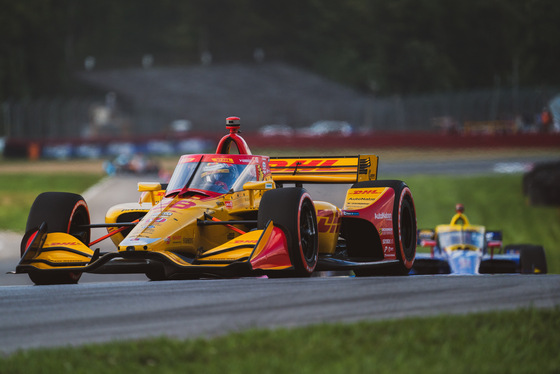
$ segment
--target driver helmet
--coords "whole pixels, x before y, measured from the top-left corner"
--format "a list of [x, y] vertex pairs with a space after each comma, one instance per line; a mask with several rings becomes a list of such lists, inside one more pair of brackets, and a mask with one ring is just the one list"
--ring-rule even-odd
[[237, 169], [235, 165], [224, 163], [213, 163], [206, 166], [203, 173], [202, 172], [202, 177], [205, 181], [207, 186], [216, 186], [220, 189], [225, 190], [229, 190], [237, 178], [238, 176]]

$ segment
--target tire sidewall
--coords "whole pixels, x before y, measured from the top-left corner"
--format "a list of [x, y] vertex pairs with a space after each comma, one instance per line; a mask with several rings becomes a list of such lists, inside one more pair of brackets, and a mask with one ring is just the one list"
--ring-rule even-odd
[[[46, 192], [39, 195], [35, 200], [30, 210], [26, 226], [26, 232], [37, 227], [43, 222], [47, 222], [47, 233], [58, 232], [68, 233], [72, 235], [74, 230], [73, 224], [90, 224], [89, 208], [82, 196], [74, 193], [56, 192]], [[86, 245], [89, 245], [91, 233], [91, 229], [83, 229], [83, 237], [76, 237]]]
[[[270, 220], [285, 233], [287, 241], [290, 259], [297, 276], [306, 276], [311, 275], [317, 265], [318, 259], [318, 242], [317, 219], [313, 202], [310, 196], [305, 189], [297, 187], [293, 188], [282, 188], [268, 191], [264, 194], [259, 206], [258, 221], [257, 229], [263, 229]], [[302, 245], [302, 238], [304, 234], [302, 231], [303, 219], [310, 219], [314, 233], [310, 239], [312, 239], [311, 256], [306, 256], [305, 250]], [[301, 215], [311, 213], [311, 217]]]
[[[314, 270], [318, 261], [318, 245], [317, 222], [316, 214], [313, 203], [310, 196], [307, 192], [304, 192], [301, 197], [298, 207], [298, 212], [297, 216], [298, 218], [297, 229], [298, 233], [297, 242], [298, 251], [301, 263], [304, 267], [304, 272], [311, 274]], [[314, 225], [315, 234], [313, 238], [310, 239], [315, 242], [311, 244], [315, 249], [309, 257], [308, 259], [307, 257], [302, 244], [302, 218], [305, 219], [307, 218], [301, 214], [305, 213], [305, 210], [309, 210], [311, 214], [311, 219]]]
[[[411, 192], [408, 186], [404, 185], [399, 196], [395, 195], [395, 203], [393, 211], [397, 216], [397, 220], [393, 222], [394, 230], [396, 230], [395, 241], [397, 253], [405, 268], [409, 270], [412, 268], [416, 253], [416, 241], [417, 225], [415, 211]], [[411, 238], [413, 234], [415, 238]], [[410, 227], [403, 227], [407, 225]], [[404, 241], [411, 241], [409, 243]]]

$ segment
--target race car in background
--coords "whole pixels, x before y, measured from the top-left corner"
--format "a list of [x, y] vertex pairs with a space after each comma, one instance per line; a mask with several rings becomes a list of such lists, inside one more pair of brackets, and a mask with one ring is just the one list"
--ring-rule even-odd
[[157, 175], [160, 171], [160, 165], [156, 160], [139, 153], [134, 154], [128, 153], [123, 153], [111, 160], [106, 160], [103, 164], [103, 170], [109, 175], [115, 175], [130, 174], [141, 175], [152, 174]]
[[[168, 184], [152, 183], [139, 183], [140, 202], [119, 204], [108, 210], [104, 223], [92, 225], [87, 204], [80, 195], [57, 192], [45, 192], [37, 197], [31, 208], [21, 246], [21, 259], [14, 273], [27, 273], [34, 284], [77, 283], [83, 272], [100, 273], [143, 273], [152, 280], [263, 275], [272, 276], [309, 276], [317, 271], [350, 270], [358, 276], [385, 274], [408, 274], [415, 259], [417, 237], [416, 214], [411, 191], [404, 182], [396, 180], [377, 180], [378, 156], [372, 155], [329, 157], [270, 157], [253, 155], [243, 138], [239, 135], [240, 121], [238, 117], [229, 117], [226, 121], [227, 134], [219, 141], [216, 153], [182, 155]], [[350, 184], [343, 208], [326, 201], [313, 200], [303, 185], [309, 183], [337, 183]], [[112, 238], [116, 251], [101, 253], [94, 245], [106, 238]], [[91, 228], [106, 227], [108, 234], [91, 241]]]
[[456, 204], [456, 213], [448, 224], [438, 225], [435, 229], [425, 230], [419, 230], [418, 239], [418, 244], [423, 247], [430, 247], [430, 253], [417, 253], [416, 258], [411, 274], [471, 274], [504, 273], [541, 274], [548, 273], [544, 248], [538, 245], [518, 244], [502, 246], [502, 233], [498, 231], [488, 231], [484, 226], [471, 224], [464, 212], [463, 204]]

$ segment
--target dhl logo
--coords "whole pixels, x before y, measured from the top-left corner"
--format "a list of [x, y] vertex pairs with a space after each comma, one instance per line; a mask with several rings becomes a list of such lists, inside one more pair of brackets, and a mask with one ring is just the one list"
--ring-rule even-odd
[[378, 195], [384, 192], [385, 188], [374, 188], [370, 189], [353, 189], [349, 190], [349, 194], [358, 195]]
[[54, 242], [46, 244], [45, 243], [45, 247], [53, 247], [66, 246], [70, 246], [79, 245], [79, 242]]
[[232, 243], [235, 244], [256, 244], [257, 242], [257, 240], [236, 240]]
[[329, 215], [329, 216], [322, 217], [318, 217], [318, 231], [324, 233], [337, 233], [340, 225], [340, 221], [339, 218], [333, 215]]
[[300, 160], [270, 160], [269, 164], [271, 168], [275, 171], [279, 171], [295, 169], [307, 171], [315, 171], [320, 170], [327, 167], [329, 172], [334, 171], [346, 170], [351, 169], [355, 169], [357, 165], [341, 165], [341, 161], [338, 159], [310, 159], [306, 160], [302, 159]]
[[233, 159], [229, 158], [219, 157], [214, 157], [216, 158], [211, 158], [212, 163], [213, 162], [220, 163], [234, 163]]

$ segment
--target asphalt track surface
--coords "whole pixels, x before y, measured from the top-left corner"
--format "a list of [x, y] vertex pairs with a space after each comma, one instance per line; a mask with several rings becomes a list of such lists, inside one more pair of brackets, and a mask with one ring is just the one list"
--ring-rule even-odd
[[537, 276], [508, 275], [500, 276], [443, 277], [439, 276], [354, 278], [350, 277], [317, 277], [305, 279], [273, 279], [247, 278], [231, 280], [208, 280], [153, 282], [119, 282], [53, 286], [14, 286], [1, 288], [0, 350], [6, 353], [22, 348], [68, 345], [165, 335], [180, 338], [207, 337], [252, 328], [291, 327], [329, 322], [349, 322], [451, 313], [460, 313], [510, 309], [521, 307], [552, 307], [560, 303], [560, 275]]
[[[343, 276], [320, 276], [304, 279], [245, 278], [232, 280], [209, 280], [150, 282], [142, 275], [104, 275], [84, 274], [78, 285], [32, 286], [26, 275], [5, 275], [6, 271], [13, 270], [17, 261], [17, 243], [9, 243], [13, 255], [0, 257], [0, 352], [7, 353], [35, 347], [61, 346], [166, 335], [181, 338], [207, 337], [250, 328], [291, 327], [329, 322], [345, 322], [510, 309], [533, 306], [547, 308], [560, 305], [560, 275], [435, 276], [358, 278]], [[136, 178], [109, 178], [85, 194], [94, 222], [102, 221], [106, 209], [114, 204], [137, 199]], [[503, 166], [498, 162], [469, 162], [470, 173], [483, 173], [526, 168], [526, 162], [508, 160]], [[313, 186], [308, 188], [314, 198], [341, 204], [346, 186]], [[430, 170], [423, 169], [423, 164], [408, 165], [391, 164], [391, 173], [406, 174], [417, 172], [442, 173], [442, 164]], [[465, 170], [465, 165], [448, 164], [449, 171]], [[108, 189], [113, 192], [109, 195], [104, 192]]]

